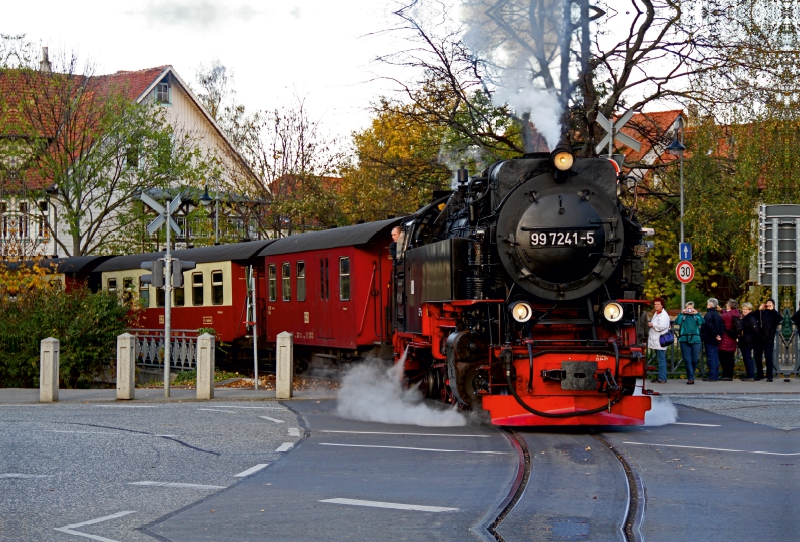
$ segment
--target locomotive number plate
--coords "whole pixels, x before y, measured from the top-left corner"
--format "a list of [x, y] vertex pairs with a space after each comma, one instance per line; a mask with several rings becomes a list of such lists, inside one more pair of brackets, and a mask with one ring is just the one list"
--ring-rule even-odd
[[595, 231], [591, 230], [573, 230], [565, 231], [531, 232], [530, 243], [531, 248], [561, 247], [570, 246], [588, 247], [595, 246]]

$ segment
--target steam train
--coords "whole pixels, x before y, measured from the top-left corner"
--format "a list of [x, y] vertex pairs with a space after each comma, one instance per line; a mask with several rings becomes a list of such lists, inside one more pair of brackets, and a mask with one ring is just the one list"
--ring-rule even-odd
[[[443, 194], [411, 216], [261, 241], [174, 251], [172, 256], [197, 265], [183, 274], [183, 286], [172, 291], [172, 329], [215, 328], [218, 339], [231, 344], [232, 357], [252, 360], [253, 320], [257, 323], [259, 361], [269, 358], [279, 332], [290, 331], [294, 338], [296, 366], [341, 366], [370, 357], [391, 358], [404, 365], [407, 385], [418, 387], [425, 396], [470, 409], [487, 411], [493, 424], [513, 426], [558, 425], [642, 425], [654, 393], [644, 388], [646, 366], [643, 348], [637, 341], [635, 322], [646, 302], [641, 300], [643, 259], [648, 247], [632, 212], [618, 202], [619, 165], [610, 158], [575, 158], [566, 148], [496, 163], [475, 178], [460, 170], [457, 189]], [[164, 321], [164, 292], [141, 282], [141, 263], [165, 256], [160, 252], [57, 264], [97, 286], [139, 297], [144, 310], [139, 325], [156, 330]], [[390, 247], [390, 233], [397, 226], [402, 231], [395, 246]], [[248, 268], [256, 278], [254, 297], [247, 279]]]

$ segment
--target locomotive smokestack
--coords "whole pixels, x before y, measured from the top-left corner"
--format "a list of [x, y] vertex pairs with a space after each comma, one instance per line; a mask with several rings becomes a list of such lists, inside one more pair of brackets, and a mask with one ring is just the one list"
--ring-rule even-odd
[[462, 167], [458, 169], [457, 174], [457, 180], [460, 185], [468, 182], [468, 178], [469, 178], [467, 169]]

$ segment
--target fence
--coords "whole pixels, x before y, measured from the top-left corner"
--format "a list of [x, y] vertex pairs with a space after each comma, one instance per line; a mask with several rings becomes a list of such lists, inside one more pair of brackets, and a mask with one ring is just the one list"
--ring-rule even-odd
[[[165, 340], [163, 329], [132, 329], [128, 331], [136, 337], [136, 357], [138, 365], [153, 367], [163, 367], [163, 361]], [[171, 370], [178, 371], [192, 370], [196, 367], [197, 359], [197, 330], [171, 330], [171, 357], [170, 364]]]
[[[775, 375], [782, 374], [786, 376], [792, 375], [800, 377], [800, 336], [797, 329], [793, 325], [791, 335], [787, 340], [782, 333], [780, 326], [775, 337], [773, 362]], [[666, 356], [668, 376], [678, 377], [686, 375], [685, 367], [678, 341], [678, 327], [672, 322], [672, 330], [676, 337], [675, 342], [667, 348]], [[735, 360], [735, 375], [745, 375], [742, 360], [741, 353], [737, 348]], [[698, 365], [698, 375], [707, 376], [705, 350], [703, 346]], [[657, 367], [656, 355], [654, 350], [648, 349], [647, 354], [648, 367]], [[648, 371], [649, 375], [655, 376], [657, 370]], [[767, 362], [762, 359], [762, 364]]]

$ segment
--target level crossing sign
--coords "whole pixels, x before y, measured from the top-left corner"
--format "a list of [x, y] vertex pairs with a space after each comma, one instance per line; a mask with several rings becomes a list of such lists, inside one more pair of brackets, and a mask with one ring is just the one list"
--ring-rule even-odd
[[676, 268], [676, 275], [679, 281], [683, 283], [688, 283], [692, 281], [694, 277], [695, 271], [693, 265], [688, 261], [681, 261]]
[[682, 242], [684, 243], [679, 243], [679, 260], [684, 261], [692, 261], [692, 248], [690, 243]]

